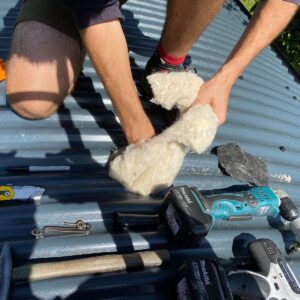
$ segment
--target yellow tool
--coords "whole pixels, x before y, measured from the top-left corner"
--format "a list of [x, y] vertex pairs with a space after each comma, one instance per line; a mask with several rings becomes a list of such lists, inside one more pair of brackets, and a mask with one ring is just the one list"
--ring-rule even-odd
[[7, 201], [13, 199], [13, 198], [15, 194], [13, 188], [10, 186], [0, 186], [0, 201]]
[[3, 59], [0, 59], [0, 82], [6, 79], [5, 63]]

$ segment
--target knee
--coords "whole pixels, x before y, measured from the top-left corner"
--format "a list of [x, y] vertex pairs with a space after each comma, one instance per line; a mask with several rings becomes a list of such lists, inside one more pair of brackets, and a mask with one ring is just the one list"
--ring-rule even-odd
[[17, 113], [21, 117], [30, 120], [38, 120], [47, 118], [57, 111], [58, 107], [57, 103], [61, 103], [60, 99], [54, 99], [50, 100], [36, 99], [20, 99], [20, 96], [16, 97], [11, 95], [7, 95], [8, 101], [13, 111]]

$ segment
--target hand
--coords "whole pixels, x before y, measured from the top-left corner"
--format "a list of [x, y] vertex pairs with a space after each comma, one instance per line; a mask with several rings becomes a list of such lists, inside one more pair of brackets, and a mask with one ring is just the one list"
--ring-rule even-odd
[[123, 123], [123, 128], [128, 144], [139, 144], [155, 136], [155, 131], [150, 121], [146, 116], [146, 115], [140, 117], [142, 118], [138, 118], [132, 122], [131, 123], [129, 119], [124, 125]]
[[195, 101], [192, 106], [199, 104], [210, 104], [217, 116], [219, 121], [219, 125], [222, 125], [226, 121], [227, 111], [228, 102], [231, 89], [233, 84], [227, 80], [227, 78], [222, 75], [217, 73], [216, 75], [212, 77], [209, 81], [205, 82], [201, 87], [196, 100]]

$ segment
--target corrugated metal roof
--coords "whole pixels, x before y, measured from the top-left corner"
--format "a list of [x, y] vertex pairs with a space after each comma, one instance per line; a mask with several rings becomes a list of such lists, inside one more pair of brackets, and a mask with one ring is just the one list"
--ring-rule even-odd
[[[120, 185], [108, 177], [105, 165], [110, 148], [117, 144], [124, 144], [124, 138], [112, 111], [111, 103], [88, 58], [85, 58], [83, 73], [72, 96], [68, 96], [62, 109], [57, 114], [46, 120], [31, 122], [19, 118], [7, 108], [5, 96], [5, 83], [0, 83], [0, 168], [1, 184], [34, 185], [45, 187], [46, 191], [39, 205], [2, 206], [0, 210], [0, 241], [9, 241], [12, 249], [13, 265], [18, 266], [31, 259], [41, 259], [68, 256], [149, 248], [149, 242], [159, 245], [164, 244], [164, 240], [153, 233], [124, 236], [112, 236], [105, 231], [111, 224], [110, 219], [114, 210], [156, 211], [160, 203], [156, 198], [142, 198], [124, 191]], [[273, 187], [285, 189], [299, 206], [300, 202], [300, 135], [299, 130], [300, 104], [300, 89], [292, 74], [269, 46], [247, 69], [237, 82], [231, 94], [227, 122], [219, 130], [213, 146], [229, 142], [236, 142], [245, 150], [262, 158], [267, 164]], [[239, 37], [248, 21], [233, 0], [228, 0], [219, 14], [190, 52], [194, 64], [203, 78], [208, 79], [222, 63]], [[165, 0], [129, 0], [123, 9], [126, 20], [123, 25], [129, 45], [132, 67], [136, 80], [159, 40], [165, 12]], [[153, 281], [153, 273], [145, 272], [141, 276], [117, 274], [113, 277], [106, 276], [96, 277], [83, 276], [37, 282], [30, 285], [23, 284], [13, 286], [13, 295], [15, 299], [69, 297], [80, 286], [81, 298], [96, 297], [94, 293], [108, 296], [104, 289], [112, 285], [115, 276], [124, 281], [141, 278], [139, 284], [143, 287], [142, 277]], [[227, 258], [232, 258], [232, 240], [246, 239], [252, 236], [273, 238], [282, 250], [294, 239], [284, 226], [279, 230], [270, 226], [280, 226], [280, 221], [269, 222], [262, 217], [253, 221], [241, 223], [219, 223], [210, 234], [198, 253]], [[175, 183], [191, 185], [205, 190], [223, 188], [242, 183], [220, 173], [216, 158], [208, 151], [202, 155], [188, 154]], [[30, 233], [31, 229], [65, 221], [73, 221], [80, 218], [92, 224], [94, 232], [89, 236], [45, 239], [34, 241]], [[20, 4], [15, 0], [2, 0], [0, 4], [0, 17], [5, 23], [0, 25], [0, 57], [7, 57], [14, 23]], [[5, 172], [5, 167], [24, 164], [47, 165], [69, 164], [74, 168], [70, 173], [50, 174], [10, 175]], [[299, 255], [294, 255], [291, 260], [292, 267], [300, 279]], [[136, 299], [149, 292], [149, 300], [160, 298], [140, 287], [135, 290]], [[168, 274], [166, 270], [154, 274], [163, 283]], [[278, 149], [281, 145], [287, 149], [283, 152]], [[125, 298], [124, 289], [119, 294]]]

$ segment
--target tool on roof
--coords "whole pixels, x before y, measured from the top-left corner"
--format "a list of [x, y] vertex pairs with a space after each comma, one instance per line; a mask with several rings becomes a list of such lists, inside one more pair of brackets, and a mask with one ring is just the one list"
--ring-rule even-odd
[[[197, 247], [202, 240], [211, 229], [216, 220], [238, 221], [249, 220], [256, 216], [277, 216], [279, 212], [280, 198], [270, 187], [252, 187], [244, 191], [239, 192], [212, 194], [203, 194], [195, 188], [190, 188], [187, 186], [172, 187], [165, 198], [160, 211], [160, 220], [168, 225], [176, 244], [181, 247], [188, 246], [193, 246]], [[149, 227], [153, 221], [153, 226], [158, 224], [156, 215], [146, 217], [137, 215], [136, 217], [132, 214], [116, 213], [116, 227], [132, 227], [138, 225], [143, 227], [143, 219], [145, 218], [144, 224]]]
[[7, 244], [6, 242], [2, 244], [0, 252], [0, 298], [1, 300], [5, 300], [9, 299], [9, 293], [11, 277], [12, 264], [11, 257], [10, 249], [8, 243]]
[[289, 299], [293, 300], [300, 299], [300, 286], [293, 272], [284, 257], [279, 250], [274, 242], [268, 239], [258, 239], [248, 244], [248, 251], [255, 266], [255, 270], [241, 270], [230, 272], [228, 277], [232, 293], [239, 299], [247, 300], [260, 299], [270, 300], [281, 299]]
[[37, 239], [54, 236], [71, 235], [87, 235], [90, 233], [91, 229], [91, 225], [81, 220], [79, 220], [74, 223], [70, 222], [63, 222], [64, 226], [46, 226], [41, 229], [35, 229], [31, 231], [32, 235], [36, 237], [36, 239]]
[[[217, 299], [224, 300], [229, 300], [233, 299], [232, 295], [244, 300], [261, 299], [299, 299], [299, 285], [290, 267], [273, 242], [267, 239], [261, 239], [249, 243], [248, 250], [255, 268], [254, 272], [249, 270], [249, 265], [244, 265], [237, 270], [230, 272], [228, 278], [219, 262], [215, 259], [197, 258], [188, 259], [178, 271], [168, 268], [168, 282], [164, 283], [169, 289], [170, 285], [175, 290], [178, 300], [213, 300]], [[30, 281], [43, 280], [52, 278], [126, 270], [131, 270], [137, 267], [159, 267], [169, 262], [170, 254], [166, 249], [158, 251], [138, 252], [133, 254], [100, 256], [61, 262], [35, 264], [14, 268], [12, 277], [12, 281]], [[125, 273], [124, 277], [111, 279], [115, 285], [108, 286], [106, 291], [110, 288], [114, 289], [123, 287], [126, 281], [126, 288], [137, 286], [133, 280], [128, 281], [124, 278], [133, 274], [139, 277], [139, 273]], [[164, 272], [164, 267], [158, 272], [154, 272], [155, 276], [148, 279], [144, 272], [139, 279], [143, 279], [143, 285], [160, 285], [163, 278], [158, 275]], [[98, 287], [100, 278], [96, 280]]]
[[[207, 192], [200, 192], [208, 203], [205, 209], [199, 198], [198, 192], [191, 193], [193, 189], [184, 186], [172, 188], [166, 197], [164, 205], [159, 201], [152, 201], [153, 203], [158, 202], [154, 207], [146, 205], [144, 209], [140, 205], [126, 206], [120, 202], [119, 209], [123, 207], [125, 213], [115, 211], [119, 206], [105, 210], [105, 218], [108, 222], [105, 231], [101, 236], [101, 242], [93, 246], [94, 253], [111, 253], [120, 252], [124, 253], [132, 251], [132, 249], [144, 250], [165, 248], [172, 249], [178, 247], [198, 247], [201, 242], [213, 226], [214, 220], [241, 220], [238, 216], [242, 215], [242, 220], [247, 220], [253, 215], [259, 215], [278, 216], [281, 194], [276, 191], [276, 193], [268, 187], [262, 187], [250, 188], [244, 192], [236, 193], [237, 192], [219, 194], [215, 191]], [[71, 256], [78, 255], [78, 251], [76, 247], [80, 247], [80, 254], [91, 254], [90, 249], [85, 248], [85, 239], [81, 240], [70, 238], [65, 246], [64, 251], [64, 256]], [[31, 255], [31, 258], [39, 257], [43, 255], [48, 255], [50, 257], [59, 257], [60, 253], [55, 251], [56, 247], [55, 241], [47, 243], [47, 254], [43, 248]], [[29, 257], [33, 246], [34, 241], [30, 241], [27, 246], [19, 249], [18, 256], [23, 257]], [[201, 252], [207, 253], [209, 247], [205, 244]], [[95, 236], [91, 235], [85, 238], [91, 241], [94, 241]], [[147, 210], [151, 210], [145, 222], [145, 214]], [[245, 199], [243, 198], [246, 191], [249, 195]], [[115, 219], [113, 223], [112, 217], [115, 213]], [[232, 257], [229, 252], [227, 258]], [[213, 204], [219, 204], [216, 208]], [[214, 195], [219, 198], [214, 199]], [[68, 236], [73, 234], [68, 232]], [[254, 193], [252, 197], [250, 192]]]
[[95, 299], [144, 300], [157, 300], [176, 299], [176, 297], [170, 298], [169, 292], [172, 287], [168, 288], [172, 279], [174, 279], [174, 270], [170, 268], [163, 268], [159, 271], [158, 268], [148, 268], [135, 272], [130, 271], [116, 272], [106, 274], [101, 274], [98, 276], [78, 276], [73, 279], [72, 277], [68, 278], [54, 279], [32, 282], [23, 282], [19, 284], [15, 284], [12, 290], [12, 299], [17, 300], [24, 300], [35, 291], [34, 296], [40, 299], [57, 299], [61, 298], [66, 299]]
[[283, 196], [280, 207], [280, 212], [282, 217], [287, 220], [290, 221], [289, 225], [290, 229], [293, 233], [295, 236], [296, 240], [290, 248], [288, 252], [288, 253], [292, 253], [300, 251], [300, 219], [296, 205], [293, 202], [288, 196], [289, 195], [283, 195]]
[[258, 299], [272, 300], [279, 299], [289, 299], [293, 300], [300, 299], [300, 286], [292, 270], [274, 242], [268, 239], [259, 239], [248, 243], [248, 252], [256, 269], [250, 270], [244, 268], [229, 273], [228, 280], [223, 268], [216, 260], [201, 259], [196, 260], [194, 259], [188, 260], [183, 269], [184, 276], [177, 285], [177, 295], [179, 300], [183, 299], [187, 300], [202, 299], [233, 299], [232, 294], [237, 299], [249, 300]]
[[29, 200], [33, 200], [37, 201], [40, 200], [45, 190], [44, 188], [33, 186], [23, 186], [3, 185], [5, 186], [0, 186], [0, 201], [18, 200], [22, 201]]
[[[221, 267], [217, 266], [217, 262], [206, 259], [193, 258], [192, 260], [185, 261], [184, 266], [180, 268], [169, 266], [158, 269], [156, 266], [139, 271], [129, 269], [129, 272], [116, 272], [98, 276], [89, 276], [88, 285], [84, 284], [78, 284], [78, 280], [69, 280], [72, 278], [53, 279], [36, 282], [32, 281], [14, 285], [13, 293], [14, 299], [24, 299], [21, 297], [27, 295], [36, 284], [43, 283], [42, 292], [49, 297], [50, 294], [53, 298], [60, 296], [59, 289], [53, 292], [53, 285], [57, 284], [72, 291], [77, 290], [72, 296], [79, 298], [86, 299], [87, 293], [98, 298], [100, 294], [103, 298], [116, 299], [136, 299], [140, 300], [144, 299], [151, 300], [165, 299], [192, 300], [232, 300], [225, 273], [220, 271]], [[188, 298], [188, 291], [191, 291], [193, 298]], [[213, 288], [210, 284], [206, 285], [208, 279], [212, 281]], [[160, 268], [161, 261], [157, 260], [158, 266]], [[192, 268], [196, 263], [199, 268]], [[48, 292], [52, 287], [52, 293]], [[183, 290], [187, 287], [190, 290]], [[85, 282], [87, 277], [84, 275]], [[48, 269], [43, 272], [47, 273]], [[102, 256], [103, 260], [106, 257]], [[186, 286], [182, 283], [187, 283]], [[12, 273], [14, 274], [17, 269]]]
[[51, 165], [47, 166], [10, 166], [6, 167], [6, 171], [9, 172], [35, 172], [33, 173], [42, 172], [66, 172], [70, 170], [71, 168], [71, 167], [67, 165], [63, 165], [59, 166], [58, 165], [54, 166], [50, 166]]
[[0, 201], [4, 201], [11, 200], [14, 196], [15, 195], [12, 186], [0, 186]]
[[100, 256], [100, 255], [91, 257], [55, 262], [32, 264], [19, 267], [13, 269], [12, 276], [12, 281], [22, 281], [27, 280], [31, 281], [48, 279], [53, 278], [70, 276], [83, 275], [121, 271], [129, 270], [139, 268], [159, 267], [166, 263], [168, 263], [170, 259], [169, 251], [165, 249], [154, 251], [137, 252], [129, 254], [116, 254]]
[[0, 82], [6, 79], [5, 63], [3, 59], [0, 59]]
[[233, 299], [226, 274], [223, 268], [217, 260], [208, 259], [202, 258], [195, 258], [191, 259], [188, 259], [184, 264], [179, 270], [179, 278], [176, 287], [177, 300], [233, 300]]

